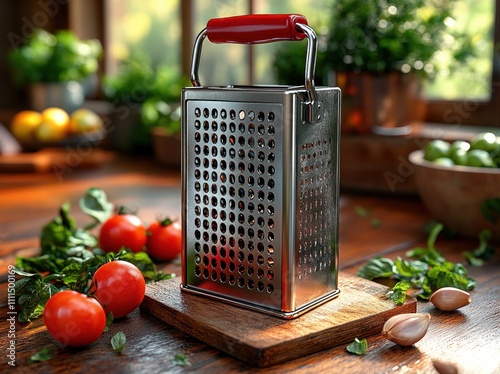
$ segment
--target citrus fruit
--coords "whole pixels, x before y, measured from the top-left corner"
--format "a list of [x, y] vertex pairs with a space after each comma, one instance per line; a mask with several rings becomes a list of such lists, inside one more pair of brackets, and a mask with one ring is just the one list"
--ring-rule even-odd
[[43, 120], [42, 116], [39, 112], [30, 110], [23, 110], [25, 111], [18, 112], [13, 118], [11, 122], [11, 131], [14, 136], [20, 141], [29, 141], [35, 139], [35, 132]]
[[438, 165], [443, 166], [450, 167], [455, 165], [455, 163], [449, 158], [443, 157], [441, 157], [434, 160], [433, 159], [433, 163]]
[[43, 120], [39, 127], [37, 128], [36, 135], [38, 140], [47, 142], [52, 141], [60, 141], [64, 139], [68, 133], [69, 127], [69, 122], [70, 118], [66, 111], [60, 108], [52, 107], [44, 110], [41, 113]]
[[435, 139], [430, 141], [425, 145], [424, 150], [424, 159], [429, 161], [433, 161], [436, 159], [443, 157], [448, 157], [449, 152], [450, 148], [450, 144], [447, 142], [439, 139]]
[[75, 111], [71, 114], [70, 121], [70, 131], [74, 133], [83, 133], [100, 130], [103, 128], [103, 122], [100, 116], [93, 111], [89, 109], [85, 108], [80, 108]]
[[486, 133], [481, 133], [475, 136], [471, 141], [471, 149], [476, 149], [483, 150], [489, 152], [494, 151], [497, 146], [497, 139], [496, 135], [490, 132], [484, 132]]
[[495, 165], [488, 152], [484, 150], [476, 149], [472, 150], [467, 153], [467, 166], [482, 167], [495, 167]]

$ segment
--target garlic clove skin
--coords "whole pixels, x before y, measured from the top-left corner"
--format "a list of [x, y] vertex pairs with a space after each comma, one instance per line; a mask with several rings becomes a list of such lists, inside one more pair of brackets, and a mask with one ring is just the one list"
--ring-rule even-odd
[[393, 342], [403, 346], [409, 346], [417, 342], [423, 338], [427, 332], [431, 317], [430, 314], [414, 313], [406, 313], [394, 316], [387, 320], [382, 329], [382, 335]]
[[467, 305], [471, 303], [470, 293], [453, 287], [445, 287], [440, 289], [439, 289], [432, 294], [429, 300], [436, 308], [442, 311], [452, 311]]

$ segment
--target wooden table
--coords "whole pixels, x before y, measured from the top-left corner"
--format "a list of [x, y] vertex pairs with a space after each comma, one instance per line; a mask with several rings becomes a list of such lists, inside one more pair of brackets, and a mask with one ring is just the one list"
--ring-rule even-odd
[[[299, 373], [436, 373], [432, 361], [436, 359], [455, 364], [464, 373], [495, 373], [500, 371], [500, 270], [500, 250], [495, 257], [480, 268], [468, 267], [471, 276], [478, 280], [478, 288], [472, 292], [472, 304], [456, 312], [446, 313], [437, 311], [430, 303], [418, 302], [418, 311], [431, 313], [432, 319], [428, 334], [413, 347], [399, 347], [379, 335], [367, 337], [369, 348], [364, 356], [349, 355], [343, 346], [328, 350], [264, 369], [257, 369], [212, 348], [138, 310], [120, 321], [116, 321], [100, 340], [85, 349], [65, 348], [57, 345], [46, 330], [41, 319], [27, 325], [16, 323], [15, 328], [15, 362], [21, 372], [63, 373], [86, 373], [102, 371], [121, 373], [158, 373], [183, 372], [222, 373], [232, 372]], [[159, 166], [147, 158], [128, 158], [118, 157], [98, 167], [83, 169], [76, 166], [59, 176], [52, 172], [40, 174], [0, 174], [0, 276], [2, 281], [0, 299], [0, 340], [2, 344], [1, 366], [3, 371], [7, 366], [7, 354], [9, 326], [7, 322], [6, 292], [7, 266], [14, 263], [16, 256], [28, 256], [37, 254], [38, 238], [42, 226], [56, 215], [58, 208], [63, 201], [71, 202], [75, 218], [81, 223], [85, 218], [78, 208], [78, 200], [89, 187], [101, 187], [106, 191], [110, 200], [118, 204], [134, 205], [140, 208], [139, 214], [146, 221], [152, 221], [159, 212], [176, 217], [180, 216], [180, 172]], [[431, 219], [417, 198], [390, 196], [368, 196], [342, 192], [340, 204], [340, 264], [343, 271], [354, 274], [367, 259], [380, 255], [391, 257], [403, 256], [407, 250], [419, 245], [425, 245], [426, 237], [421, 228]], [[462, 251], [476, 248], [477, 240], [456, 239], [452, 240], [439, 237], [436, 245], [450, 261], [464, 262]], [[122, 329], [127, 337], [126, 347], [121, 356], [112, 350], [109, 343], [111, 336]], [[47, 345], [56, 351], [48, 362], [28, 364], [29, 357]], [[191, 365], [183, 367], [173, 365], [172, 358], [178, 353], [186, 354]], [[180, 274], [180, 261], [162, 264], [166, 270]], [[369, 212], [367, 216], [359, 215], [359, 207]], [[378, 220], [379, 225], [373, 225], [373, 219]]]

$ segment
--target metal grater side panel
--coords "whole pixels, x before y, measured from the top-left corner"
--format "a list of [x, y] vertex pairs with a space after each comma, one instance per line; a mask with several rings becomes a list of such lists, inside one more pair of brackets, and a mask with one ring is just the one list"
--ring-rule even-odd
[[293, 297], [288, 308], [294, 310], [323, 298], [326, 294], [338, 294], [338, 209], [339, 187], [339, 156], [338, 141], [340, 127], [339, 122], [340, 89], [336, 88], [318, 89], [319, 100], [323, 106], [323, 115], [318, 123], [310, 124], [297, 121], [294, 143], [296, 160], [294, 181], [296, 191], [295, 212], [294, 249], [293, 260], [294, 264], [293, 279], [288, 280], [293, 290]]
[[220, 297], [280, 310], [281, 306], [281, 235], [283, 224], [280, 208], [284, 205], [281, 187], [283, 176], [282, 164], [283, 126], [283, 107], [281, 103], [260, 102], [236, 101], [238, 94], [225, 93], [216, 95], [217, 100], [189, 99], [185, 102], [183, 136], [184, 169], [183, 174], [185, 249], [183, 264], [183, 282], [186, 287]]

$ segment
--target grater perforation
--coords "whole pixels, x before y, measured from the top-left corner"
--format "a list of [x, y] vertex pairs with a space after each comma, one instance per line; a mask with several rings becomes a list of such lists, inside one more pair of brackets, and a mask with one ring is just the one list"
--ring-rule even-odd
[[[315, 87], [310, 76], [311, 69], [306, 69], [306, 83], [304, 87], [271, 86], [247, 87], [228, 86], [202, 87], [197, 78], [197, 60], [206, 31], [202, 31], [196, 41], [192, 69], [192, 80], [195, 87], [184, 89], [182, 94], [183, 202], [183, 290], [284, 318], [293, 318], [337, 295], [338, 221], [338, 146], [340, 93], [338, 88]], [[305, 21], [300, 16], [287, 26], [308, 36], [308, 64], [315, 63], [314, 32], [296, 20]]]

